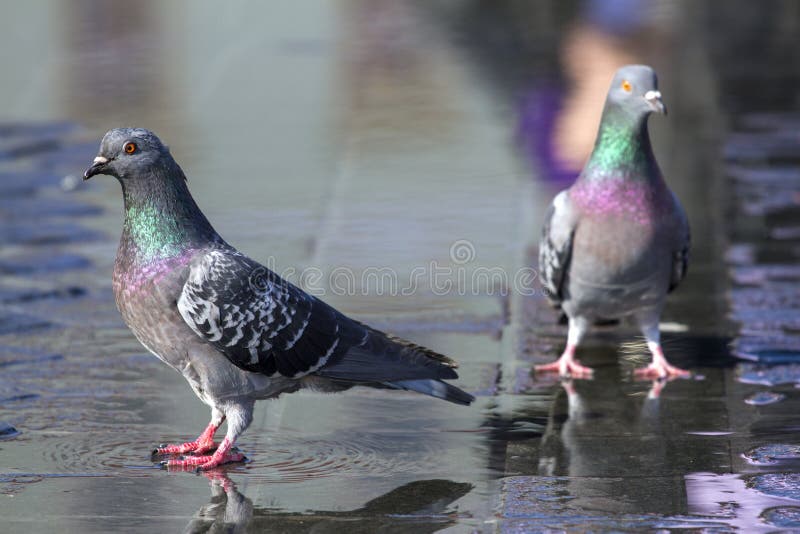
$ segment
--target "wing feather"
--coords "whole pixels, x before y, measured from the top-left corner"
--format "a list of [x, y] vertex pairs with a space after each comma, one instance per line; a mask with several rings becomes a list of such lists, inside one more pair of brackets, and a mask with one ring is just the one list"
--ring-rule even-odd
[[555, 305], [559, 305], [564, 299], [563, 288], [571, 258], [573, 237], [576, 223], [576, 217], [569, 200], [568, 191], [564, 190], [557, 195], [546, 213], [539, 250], [539, 267], [541, 280], [549, 300]]
[[668, 292], [673, 291], [685, 277], [688, 270], [689, 259], [690, 255], [691, 235], [687, 217], [682, 207], [675, 196], [675, 202], [678, 210], [678, 214], [680, 222], [679, 239], [678, 245], [673, 255], [673, 260], [671, 277]]
[[313, 374], [336, 380], [359, 382], [383, 382], [400, 380], [456, 378], [454, 361], [431, 350], [388, 335], [348, 318], [320, 300], [308, 294], [252, 260], [232, 249], [215, 249], [206, 252], [194, 260], [177, 303], [180, 314], [191, 329], [216, 348], [238, 367], [249, 371], [295, 378]]
[[213, 345], [237, 366], [250, 371], [297, 378], [313, 372], [323, 366], [334, 353], [340, 341], [340, 322], [348, 322], [346, 318], [322, 302], [282, 279], [278, 275], [237, 252], [228, 250], [211, 250], [195, 260], [178, 301], [178, 310], [185, 321], [197, 334]]

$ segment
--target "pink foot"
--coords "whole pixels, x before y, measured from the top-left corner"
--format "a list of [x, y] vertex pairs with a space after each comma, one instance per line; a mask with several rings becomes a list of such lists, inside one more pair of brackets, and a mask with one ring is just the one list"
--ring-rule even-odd
[[163, 462], [162, 465], [168, 468], [178, 468], [176, 469], [195, 468], [198, 470], [206, 470], [211, 469], [227, 463], [245, 461], [246, 457], [237, 450], [232, 450], [232, 444], [227, 437], [226, 437], [215, 452], [211, 455], [192, 456], [179, 459], [173, 459]]
[[687, 378], [691, 376], [691, 373], [687, 370], [682, 369], [665, 362], [661, 363], [656, 363], [654, 362], [646, 367], [637, 369], [634, 372], [635, 377], [641, 379], [675, 378]]
[[689, 371], [676, 367], [670, 364], [665, 357], [662, 348], [658, 342], [648, 343], [653, 359], [651, 364], [646, 367], [634, 370], [634, 376], [639, 379], [674, 378], [686, 378], [692, 375]]
[[534, 367], [535, 371], [544, 373], [557, 372], [562, 376], [568, 376], [573, 378], [586, 379], [591, 378], [593, 374], [593, 370], [578, 363], [574, 358], [575, 346], [568, 345], [565, 351], [559, 359], [548, 364], [537, 365]]
[[178, 445], [164, 445], [157, 448], [153, 451], [153, 455], [179, 454], [183, 454], [191, 452], [201, 453], [210, 451], [217, 448], [217, 444], [212, 441], [198, 441], [188, 442]]
[[215, 454], [211, 455], [191, 456], [180, 460], [172, 459], [161, 463], [169, 469], [176, 468], [179, 470], [187, 468], [193, 468], [203, 471], [215, 468], [224, 464], [235, 462], [242, 462], [246, 460], [245, 455], [239, 452], [230, 452], [220, 455]]
[[217, 448], [217, 444], [213, 441], [213, 437], [217, 429], [216, 425], [210, 424], [194, 442], [188, 442], [178, 445], [163, 445], [155, 449], [151, 455], [154, 456], [169, 454], [185, 454], [191, 452], [200, 453], [209, 451]]

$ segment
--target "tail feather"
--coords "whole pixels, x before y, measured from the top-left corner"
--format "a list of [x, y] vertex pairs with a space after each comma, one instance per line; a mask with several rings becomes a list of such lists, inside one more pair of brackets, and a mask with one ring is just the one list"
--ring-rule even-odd
[[364, 326], [365, 334], [358, 344], [354, 345], [335, 359], [314, 373], [330, 379], [363, 382], [388, 382], [423, 379], [454, 379], [459, 377], [454, 369], [457, 365], [452, 359], [421, 346]]
[[388, 386], [393, 388], [413, 391], [452, 402], [461, 405], [469, 405], [475, 400], [474, 396], [467, 393], [457, 387], [440, 380], [432, 379], [420, 379], [416, 380], [403, 380], [384, 383]]

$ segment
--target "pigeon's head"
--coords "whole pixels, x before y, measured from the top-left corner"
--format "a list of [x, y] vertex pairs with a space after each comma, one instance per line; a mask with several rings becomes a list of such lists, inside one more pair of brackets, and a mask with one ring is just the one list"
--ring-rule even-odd
[[171, 156], [168, 149], [155, 134], [148, 130], [139, 128], [119, 128], [108, 131], [102, 139], [99, 152], [92, 164], [84, 173], [84, 181], [99, 173], [114, 176], [121, 180], [131, 179], [137, 177], [151, 175], [151, 171], [159, 167], [168, 165], [171, 160]]
[[636, 119], [643, 118], [653, 112], [657, 112], [663, 114], [667, 113], [666, 107], [662, 101], [658, 86], [656, 73], [651, 67], [644, 65], [628, 65], [621, 68], [615, 73], [608, 95], [606, 106], [613, 106]]

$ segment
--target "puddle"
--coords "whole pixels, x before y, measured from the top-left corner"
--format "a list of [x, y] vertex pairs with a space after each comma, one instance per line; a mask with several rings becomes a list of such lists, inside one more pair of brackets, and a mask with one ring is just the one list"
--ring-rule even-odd
[[780, 402], [786, 398], [785, 394], [766, 391], [762, 391], [749, 395], [743, 400], [747, 404], [755, 406], [763, 406]]
[[[505, 520], [500, 532], [522, 532], [558, 530], [625, 531], [688, 529], [706, 532], [727, 532], [727, 523], [718, 521], [712, 514], [702, 517], [681, 516], [677, 517], [659, 517], [652, 514], [637, 514], [620, 512], [628, 496], [623, 481], [584, 479], [537, 477], [512, 477], [504, 480], [504, 497], [500, 512]], [[589, 487], [620, 490], [618, 507], [612, 514], [601, 511], [609, 508], [609, 502], [604, 502], [604, 496], [598, 493], [593, 497], [577, 499], [573, 496], [574, 490], [571, 486], [580, 484]], [[664, 484], [671, 484], [670, 480], [650, 479], [655, 491]]]
[[738, 373], [738, 380], [743, 383], [770, 386], [785, 384], [800, 383], [800, 364], [766, 365], [758, 364], [745, 363], [737, 365]]
[[800, 445], [771, 444], [755, 448], [747, 452], [743, 453], [743, 457], [750, 463], [754, 465], [772, 465], [788, 461], [796, 461], [800, 460]]
[[[782, 495], [774, 496], [768, 493], [763, 493], [753, 486], [755, 478], [743, 478], [736, 475], [720, 475], [708, 473], [693, 473], [686, 476], [687, 500], [690, 515], [699, 518], [713, 519], [735, 531], [756, 532], [771, 532], [775, 530], [763, 521], [768, 510], [792, 505]], [[763, 485], [763, 479], [757, 479], [756, 485]], [[779, 480], [784, 475], [777, 475]]]
[[768, 474], [756, 475], [745, 478], [747, 487], [754, 489], [766, 495], [782, 498], [796, 500], [800, 500], [800, 473], [770, 473]]
[[[510, 272], [535, 265], [537, 228], [554, 193], [574, 177], [597, 118], [588, 112], [609, 82], [574, 66], [652, 61], [635, 39], [637, 23], [590, 2], [583, 7], [494, 3], [377, 2], [349, 6], [235, 5], [224, 18], [212, 7], [197, 8], [185, 20], [194, 30], [185, 34], [163, 23], [172, 7], [132, 5], [123, 19], [114, 7], [36, 10], [22, 2], [17, 12], [34, 26], [67, 28], [29, 42], [33, 52], [50, 58], [32, 79], [29, 59], [13, 56], [2, 95], [12, 116], [78, 116], [86, 124], [0, 122], [0, 489], [0, 516], [15, 518], [9, 529], [79, 531], [329, 530], [382, 531], [680, 530], [709, 532], [760, 531], [797, 526], [797, 418], [800, 386], [798, 114], [748, 112], [751, 100], [765, 93], [764, 109], [775, 108], [782, 87], [795, 99], [793, 70], [774, 65], [797, 42], [782, 23], [767, 27], [755, 61], [731, 61], [728, 38], [760, 32], [714, 27], [720, 17], [695, 16], [706, 8], [680, 5], [660, 14], [657, 28], [643, 28], [651, 46], [680, 58], [704, 49], [711, 62], [665, 62], [660, 78], [671, 116], [651, 118], [654, 143], [667, 180], [685, 204], [693, 225], [692, 263], [686, 281], [669, 299], [662, 321], [666, 354], [703, 380], [636, 381], [632, 370], [649, 358], [641, 345], [617, 349], [640, 334], [626, 324], [596, 332], [578, 352], [583, 363], [595, 368], [595, 380], [564, 383], [532, 374], [531, 365], [559, 354], [566, 333], [540, 295], [496, 295], [487, 289], [513, 286], [486, 279], [479, 290], [437, 295], [431, 283], [408, 296], [326, 294], [325, 299], [377, 327], [393, 330], [459, 359], [460, 384], [480, 398], [464, 409], [415, 396], [355, 389], [339, 396], [300, 394], [258, 405], [253, 425], [238, 444], [252, 461], [202, 476], [156, 469], [148, 455], [156, 443], [192, 439], [207, 424], [208, 412], [178, 375], [147, 354], [121, 323], [109, 285], [121, 215], [119, 187], [111, 178], [79, 179], [105, 129], [134, 122], [159, 132], [187, 171], [191, 189], [218, 229], [242, 250], [279, 269], [392, 267], [403, 280], [433, 261], [460, 276], [481, 269]], [[110, 33], [97, 30], [97, 20], [125, 20]], [[451, 255], [455, 242], [469, 244], [467, 257]], [[121, 75], [87, 65], [127, 65]], [[755, 71], [767, 64], [770, 84]], [[762, 18], [778, 12], [756, 8]], [[709, 40], [682, 39], [683, 32]]]
[[778, 528], [795, 529], [800, 528], [800, 507], [794, 506], [782, 506], [767, 509], [762, 513], [761, 517], [763, 521]]

